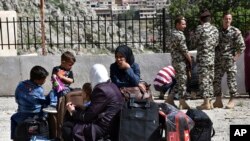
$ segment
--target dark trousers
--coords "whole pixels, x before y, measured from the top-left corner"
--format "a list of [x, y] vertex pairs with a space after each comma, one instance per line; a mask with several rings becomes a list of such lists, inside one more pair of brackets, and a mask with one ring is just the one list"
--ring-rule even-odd
[[63, 123], [62, 130], [62, 138], [66, 141], [73, 141], [73, 128], [75, 124], [76, 123], [74, 123], [70, 121], [67, 121]]
[[75, 124], [75, 123], [71, 121], [67, 121], [63, 123], [62, 130], [62, 138], [66, 141], [95, 141], [99, 139], [104, 138], [106, 134], [105, 133], [102, 128], [101, 128], [95, 124], [91, 123], [87, 124]]

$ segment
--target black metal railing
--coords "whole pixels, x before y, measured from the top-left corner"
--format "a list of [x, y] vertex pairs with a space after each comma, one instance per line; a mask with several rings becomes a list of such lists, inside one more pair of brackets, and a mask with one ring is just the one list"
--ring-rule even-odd
[[[156, 44], [161, 45], [162, 41], [162, 35], [158, 34], [162, 26], [160, 21], [162, 17], [159, 16], [154, 18], [136, 19], [127, 19], [99, 17], [96, 19], [91, 18], [87, 20], [85, 17], [81, 19], [77, 17], [73, 19], [69, 17], [67, 20], [64, 16], [62, 19], [56, 18], [55, 19], [49, 18], [44, 21], [46, 30], [45, 31], [45, 44], [47, 49], [55, 47], [60, 48], [72, 48], [76, 46], [78, 51], [81, 48], [93, 47], [104, 48], [102, 47], [114, 49], [117, 45], [124, 44], [128, 44], [133, 48], [137, 43], [137, 46], [144, 46], [153, 48]], [[14, 46], [15, 49], [24, 50], [30, 49], [32, 46], [36, 49], [40, 48], [42, 43], [41, 38], [41, 34], [40, 23], [42, 22], [34, 18], [22, 18], [24, 17], [16, 19], [14, 17], [12, 20], [8, 19], [0, 19], [0, 25], [8, 27], [5, 31], [0, 28], [0, 33], [1, 39], [0, 43], [2, 50], [4, 46]], [[8, 39], [15, 38], [12, 42]], [[12, 26], [13, 28], [9, 30], [9, 26]]]

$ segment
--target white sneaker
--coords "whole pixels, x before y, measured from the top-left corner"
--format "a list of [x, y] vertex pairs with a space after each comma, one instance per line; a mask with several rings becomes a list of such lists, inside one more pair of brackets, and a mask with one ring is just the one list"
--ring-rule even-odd
[[56, 108], [49, 105], [47, 108], [43, 108], [43, 110], [42, 108], [43, 112], [50, 113], [57, 113], [57, 109]]

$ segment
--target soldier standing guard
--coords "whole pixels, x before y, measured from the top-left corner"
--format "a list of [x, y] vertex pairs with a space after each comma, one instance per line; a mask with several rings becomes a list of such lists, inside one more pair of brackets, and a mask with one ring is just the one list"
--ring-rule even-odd
[[194, 37], [192, 41], [192, 45], [197, 48], [197, 63], [199, 79], [199, 91], [201, 96], [203, 96], [204, 100], [203, 105], [202, 103], [199, 107], [198, 105], [197, 108], [202, 110], [205, 109], [211, 109], [212, 107], [210, 97], [214, 96], [213, 95], [213, 87], [214, 69], [214, 65], [215, 47], [218, 45], [219, 35], [218, 29], [214, 26], [210, 24], [211, 19], [211, 15], [209, 11], [206, 9], [201, 12], [200, 19], [201, 25], [199, 25], [196, 29]]
[[235, 75], [236, 77], [236, 61], [245, 48], [244, 40], [240, 31], [240, 30], [235, 27], [231, 26], [232, 19], [232, 15], [228, 12], [224, 12], [223, 15], [223, 27], [220, 31], [219, 41], [219, 45], [215, 52], [216, 56], [215, 61], [215, 69], [214, 90], [214, 95], [216, 96], [216, 100], [213, 104], [214, 107], [221, 108], [223, 107], [222, 98], [221, 99], [222, 94], [221, 89], [221, 80], [225, 72], [226, 74], [227, 72], [227, 84], [229, 88], [230, 98], [230, 99], [226, 107], [230, 109], [234, 107], [233, 97], [238, 94], [237, 89], [237, 85]]
[[166, 100], [166, 102], [172, 105], [176, 106], [174, 103], [174, 95], [177, 94], [178, 94], [180, 99], [179, 100], [180, 105], [179, 106], [180, 109], [188, 109], [190, 108], [188, 104], [187, 104], [185, 100], [186, 92], [186, 87], [187, 79], [186, 68], [187, 66], [191, 66], [191, 57], [188, 51], [186, 44], [186, 40], [184, 35], [183, 32], [186, 27], [186, 21], [184, 17], [182, 16], [178, 16], [175, 20], [175, 29], [173, 29], [171, 37], [171, 42], [170, 46], [172, 61], [172, 65], [175, 69], [176, 73], [176, 80], [177, 84], [174, 86], [173, 90], [168, 96]]

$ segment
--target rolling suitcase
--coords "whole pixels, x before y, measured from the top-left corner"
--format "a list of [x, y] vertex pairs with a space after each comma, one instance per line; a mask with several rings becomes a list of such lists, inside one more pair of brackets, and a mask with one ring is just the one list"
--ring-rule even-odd
[[137, 100], [133, 98], [130, 98], [124, 105], [122, 109], [120, 114], [119, 133], [119, 141], [159, 141], [161, 137], [160, 130], [159, 119], [159, 115], [158, 113], [159, 109], [157, 104], [148, 100]]

